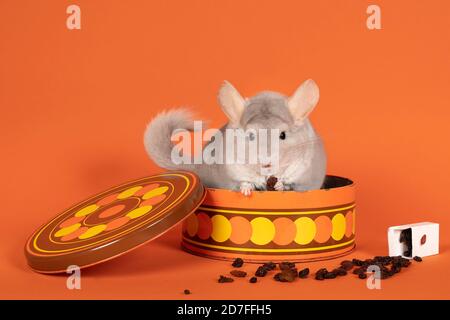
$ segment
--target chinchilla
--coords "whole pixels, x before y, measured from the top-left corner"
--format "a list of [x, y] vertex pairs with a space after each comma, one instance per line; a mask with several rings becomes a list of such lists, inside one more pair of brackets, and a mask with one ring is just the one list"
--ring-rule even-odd
[[[308, 117], [319, 101], [319, 88], [313, 80], [309, 79], [302, 83], [290, 98], [276, 92], [264, 91], [250, 98], [243, 98], [240, 94], [230, 83], [225, 81], [218, 94], [218, 102], [229, 121], [220, 129], [204, 147], [206, 149], [213, 142], [222, 141], [222, 148], [218, 148], [209, 154], [204, 155], [203, 163], [197, 164], [187, 163], [175, 164], [171, 157], [174, 146], [171, 139], [174, 131], [182, 129], [192, 131], [194, 126], [191, 113], [185, 109], [177, 109], [164, 112], [156, 116], [148, 125], [144, 135], [144, 144], [147, 152], [152, 160], [161, 167], [173, 170], [187, 170], [196, 172], [206, 187], [239, 190], [248, 197], [253, 190], [266, 190], [266, 182], [270, 175], [278, 178], [274, 188], [279, 191], [286, 190], [304, 191], [321, 188], [326, 174], [326, 155], [322, 140], [314, 129]], [[251, 141], [263, 139], [260, 134], [271, 132], [277, 132], [277, 157], [270, 153], [264, 157], [258, 156], [257, 163], [229, 163], [212, 160], [218, 153], [226, 154], [227, 145], [233, 145], [233, 157], [239, 149], [234, 138], [232, 142], [227, 141], [227, 130], [244, 132], [245, 147], [249, 147]], [[265, 139], [268, 146], [276, 141], [269, 138]]]

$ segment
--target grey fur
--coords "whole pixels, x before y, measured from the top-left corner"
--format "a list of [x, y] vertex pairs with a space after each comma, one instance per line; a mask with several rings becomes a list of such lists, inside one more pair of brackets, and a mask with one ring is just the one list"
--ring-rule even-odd
[[[322, 186], [326, 172], [326, 157], [322, 141], [318, 135], [307, 117], [318, 102], [318, 88], [312, 80], [306, 80], [290, 98], [274, 92], [262, 92], [249, 99], [243, 99], [232, 85], [226, 82], [219, 93], [219, 101], [230, 122], [220, 129], [226, 146], [225, 129], [278, 129], [286, 132], [286, 139], [280, 142], [279, 171], [273, 173], [278, 179], [277, 190], [293, 190], [302, 191], [318, 189]], [[264, 190], [267, 177], [261, 174], [261, 164], [239, 164], [187, 164], [175, 165], [171, 160], [170, 154], [173, 147], [170, 138], [174, 130], [181, 129], [193, 130], [193, 121], [189, 113], [183, 109], [177, 109], [160, 114], [150, 122], [144, 135], [144, 142], [147, 152], [156, 164], [167, 169], [180, 169], [193, 171], [198, 174], [204, 185], [213, 188], [240, 189], [243, 194], [250, 195], [252, 190]]]

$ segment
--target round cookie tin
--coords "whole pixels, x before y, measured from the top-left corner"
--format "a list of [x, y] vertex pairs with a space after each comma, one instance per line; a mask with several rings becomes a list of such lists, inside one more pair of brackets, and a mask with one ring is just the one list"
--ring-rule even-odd
[[53, 273], [66, 272], [66, 268], [71, 265], [76, 265], [81, 268], [86, 267], [112, 259], [138, 247], [156, 238], [187, 217], [201, 204], [205, 196], [205, 190], [197, 176], [193, 173], [180, 171], [173, 171], [129, 182], [110, 189], [81, 202], [59, 214], [53, 219], [39, 228], [28, 240], [25, 247], [25, 254], [29, 265], [33, 270], [43, 273]]
[[243, 197], [239, 192], [228, 190], [208, 188], [206, 197], [201, 206], [183, 222], [182, 246], [187, 252], [211, 258], [230, 260], [239, 257], [249, 262], [286, 261], [300, 262], [330, 259], [347, 254], [355, 247], [355, 187], [351, 180], [335, 176], [327, 176], [322, 189], [303, 192], [291, 191], [254, 191], [250, 197]]

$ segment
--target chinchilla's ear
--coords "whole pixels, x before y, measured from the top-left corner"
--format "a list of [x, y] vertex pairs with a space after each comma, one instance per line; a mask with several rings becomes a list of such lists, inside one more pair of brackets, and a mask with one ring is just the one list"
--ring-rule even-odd
[[300, 85], [300, 86], [291, 97], [288, 98], [288, 107], [296, 123], [299, 123], [305, 119], [310, 114], [317, 104], [319, 100], [319, 89], [316, 83], [312, 79], [308, 79]]
[[233, 86], [232, 84], [225, 80], [222, 86], [219, 91], [218, 97], [219, 103], [223, 111], [226, 115], [233, 126], [238, 126], [245, 106], [245, 100]]

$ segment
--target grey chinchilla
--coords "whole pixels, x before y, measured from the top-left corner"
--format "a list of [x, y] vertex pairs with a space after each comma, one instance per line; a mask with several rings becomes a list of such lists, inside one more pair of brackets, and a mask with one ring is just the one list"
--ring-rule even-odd
[[[319, 101], [319, 88], [313, 80], [309, 79], [302, 83], [292, 96], [288, 97], [278, 93], [266, 91], [249, 98], [243, 98], [239, 93], [230, 83], [225, 81], [219, 91], [218, 100], [222, 110], [230, 121], [216, 133], [222, 135], [224, 141], [223, 145], [227, 146], [225, 130], [241, 130], [279, 129], [279, 146], [278, 167], [269, 175], [277, 177], [276, 190], [289, 190], [304, 191], [321, 188], [326, 174], [326, 156], [322, 140], [315, 131], [308, 117]], [[239, 190], [246, 196], [250, 195], [253, 190], [265, 190], [268, 177], [262, 168], [271, 168], [270, 158], [267, 163], [248, 164], [228, 163], [177, 164], [173, 162], [171, 156], [173, 145], [171, 141], [172, 134], [178, 129], [193, 130], [193, 122], [191, 114], [185, 109], [176, 109], [158, 114], [148, 125], [144, 135], [144, 142], [146, 150], [152, 160], [161, 167], [173, 170], [189, 170], [198, 174], [204, 185], [211, 188], [222, 188]]]

